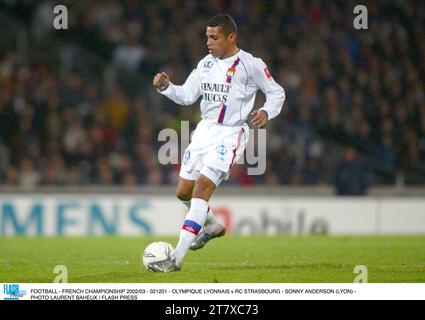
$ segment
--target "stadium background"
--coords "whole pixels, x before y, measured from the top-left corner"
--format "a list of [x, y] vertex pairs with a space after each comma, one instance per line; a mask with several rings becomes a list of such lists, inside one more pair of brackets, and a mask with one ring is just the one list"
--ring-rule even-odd
[[[369, 29], [356, 31], [353, 27], [355, 1], [178, 1], [92, 0], [88, 1], [2, 0], [0, 4], [0, 235], [0, 252], [11, 259], [2, 260], [0, 274], [19, 281], [47, 281], [41, 265], [52, 256], [73, 260], [61, 255], [60, 242], [83, 264], [92, 255], [111, 263], [117, 277], [95, 277], [91, 271], [98, 268], [95, 264], [73, 277], [74, 281], [164, 281], [159, 278], [148, 278], [134, 269], [126, 279], [118, 276], [121, 258], [135, 264], [141, 248], [158, 235], [176, 235], [185, 209], [173, 196], [180, 166], [159, 164], [157, 156], [159, 148], [158, 132], [166, 127], [180, 131], [180, 120], [190, 120], [191, 130], [199, 120], [199, 102], [190, 107], [180, 107], [153, 91], [152, 76], [161, 69], [169, 73], [173, 82], [182, 83], [206, 51], [204, 30], [209, 17], [219, 12], [227, 12], [235, 18], [239, 31], [238, 46], [265, 60], [274, 79], [286, 89], [286, 100], [282, 114], [270, 122], [267, 134], [267, 172], [260, 176], [248, 176], [244, 165], [234, 165], [230, 180], [220, 187], [212, 202], [221, 218], [231, 223], [236, 234], [294, 234], [369, 235], [373, 238], [262, 238], [262, 249], [255, 238], [228, 237], [216, 245], [228, 251], [226, 264], [244, 250], [269, 253], [278, 249], [286, 253], [276, 257], [266, 256], [251, 260], [248, 253], [236, 258], [249, 266], [247, 273], [234, 281], [346, 281], [352, 273], [352, 263], [366, 259], [381, 271], [374, 281], [424, 281], [420, 264], [423, 248], [425, 225], [425, 6], [421, 1], [367, 1]], [[78, 239], [77, 253], [65, 238], [31, 240], [4, 236], [27, 235], [51, 236], [146, 235], [135, 239], [120, 238]], [[69, 26], [68, 30], [54, 30], [53, 25], [53, 7], [59, 4], [67, 6]], [[293, 268], [286, 279], [271, 271], [269, 279], [256, 272], [256, 262], [268, 261], [270, 269]], [[29, 253], [37, 267], [18, 273], [21, 258]], [[200, 269], [199, 278], [164, 278], [170, 281], [212, 281], [214, 277], [202, 278]], [[307, 275], [316, 269], [336, 271], [322, 278]], [[307, 250], [312, 260], [303, 260], [298, 250]], [[202, 259], [224, 259], [207, 251]], [[92, 241], [100, 241], [112, 255], [102, 251]], [[194, 255], [188, 265], [200, 267]], [[260, 106], [265, 96], [258, 94], [256, 106]], [[400, 275], [400, 265], [410, 267]], [[129, 247], [120, 253], [120, 243]], [[343, 256], [349, 247], [353, 255]], [[351, 271], [338, 272], [349, 265]], [[400, 237], [382, 237], [396, 234]]]

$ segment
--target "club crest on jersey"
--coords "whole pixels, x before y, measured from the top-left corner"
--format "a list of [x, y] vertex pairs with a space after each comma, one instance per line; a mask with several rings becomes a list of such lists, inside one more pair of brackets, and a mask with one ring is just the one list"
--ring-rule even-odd
[[216, 152], [222, 156], [224, 156], [227, 152], [227, 148], [223, 145], [219, 145], [218, 147], [217, 145]]
[[227, 77], [233, 77], [236, 71], [236, 69], [231, 67], [232, 68], [229, 68], [226, 74]]
[[236, 67], [238, 64], [240, 60], [239, 56], [233, 63], [231, 67], [228, 70], [226, 74], [226, 82], [229, 83], [231, 82], [233, 77], [234, 77], [236, 71]]

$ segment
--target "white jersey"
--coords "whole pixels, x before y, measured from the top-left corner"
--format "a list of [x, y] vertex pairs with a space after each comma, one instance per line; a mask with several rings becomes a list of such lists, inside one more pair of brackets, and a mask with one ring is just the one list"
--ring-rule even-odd
[[224, 59], [216, 58], [210, 54], [201, 60], [189, 76], [184, 84], [180, 86], [169, 83], [168, 88], [159, 92], [177, 103], [183, 105], [193, 104], [201, 95], [201, 119], [229, 126], [243, 125], [251, 112], [254, 104], [256, 94], [259, 89], [263, 91], [266, 97], [266, 102], [260, 110], [267, 112], [269, 120], [276, 117], [281, 111], [285, 98], [285, 93], [282, 87], [274, 81], [263, 61], [240, 49], [237, 54]]

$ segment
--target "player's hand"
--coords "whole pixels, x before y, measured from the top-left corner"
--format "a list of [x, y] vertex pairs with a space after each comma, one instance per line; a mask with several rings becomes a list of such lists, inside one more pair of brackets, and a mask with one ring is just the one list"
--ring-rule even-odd
[[169, 76], [164, 72], [160, 72], [162, 73], [159, 73], [154, 76], [153, 83], [154, 87], [155, 87], [161, 91], [165, 90], [168, 86], [170, 81], [169, 78]]
[[264, 111], [260, 110], [256, 110], [252, 112], [251, 115], [253, 117], [251, 121], [254, 127], [257, 128], [265, 128], [267, 127], [268, 119], [268, 114]]

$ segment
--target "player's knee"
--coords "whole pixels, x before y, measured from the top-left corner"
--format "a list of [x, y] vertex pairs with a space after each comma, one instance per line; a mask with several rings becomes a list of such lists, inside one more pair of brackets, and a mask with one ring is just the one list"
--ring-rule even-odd
[[209, 196], [214, 191], [215, 187], [214, 183], [209, 179], [201, 175], [196, 181], [195, 184], [193, 195], [195, 197], [203, 198], [205, 196]]
[[192, 190], [188, 190], [187, 188], [178, 187], [176, 190], [176, 196], [179, 200], [183, 201], [187, 201], [191, 200], [192, 196]]

